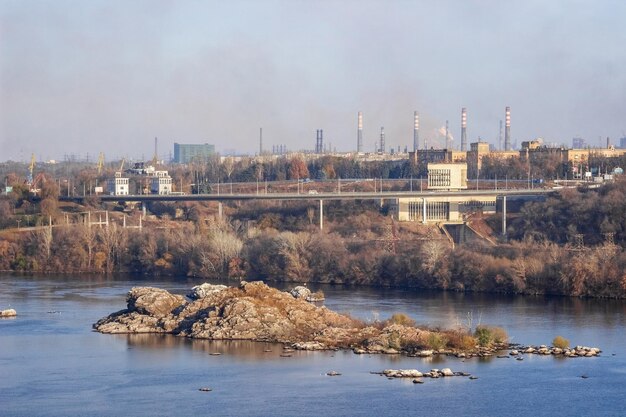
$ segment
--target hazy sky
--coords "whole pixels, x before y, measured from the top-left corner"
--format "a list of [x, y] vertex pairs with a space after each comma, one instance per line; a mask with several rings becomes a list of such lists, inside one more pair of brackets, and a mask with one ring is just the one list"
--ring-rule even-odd
[[27, 160], [34, 151], [38, 159], [62, 159], [67, 154], [94, 159], [101, 150], [110, 159], [123, 156], [149, 159], [153, 156], [154, 136], [159, 138], [159, 156], [168, 158], [174, 143], [213, 143], [218, 151], [258, 152], [259, 127], [263, 127], [264, 148], [284, 143], [291, 150], [314, 149], [316, 129], [324, 129], [324, 139], [340, 151], [355, 150], [357, 111], [364, 112], [364, 146], [370, 152], [384, 125], [388, 146], [412, 146], [413, 111], [421, 112], [420, 136], [433, 145], [444, 140], [436, 132], [448, 119], [455, 146], [459, 146], [460, 109], [467, 106], [469, 142], [480, 138], [496, 144], [505, 106], [512, 108], [512, 138], [515, 143], [541, 136], [547, 142], [570, 144], [573, 136], [581, 136], [594, 147], [609, 136], [615, 144], [626, 129], [626, 2], [622, 0], [565, 0], [299, 1], [130, 1], [0, 0], [0, 160]]

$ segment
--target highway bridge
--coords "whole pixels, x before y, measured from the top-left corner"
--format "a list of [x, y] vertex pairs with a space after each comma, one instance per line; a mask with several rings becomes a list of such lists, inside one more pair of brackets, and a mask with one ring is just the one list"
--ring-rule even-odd
[[[169, 202], [192, 201], [216, 201], [220, 202], [229, 201], [264, 200], [314, 200], [370, 200], [404, 198], [460, 197], [466, 197], [472, 200], [480, 197], [525, 196], [534, 196], [545, 195], [559, 190], [538, 188], [536, 189], [501, 189], [479, 190], [431, 191], [394, 191], [372, 192], [344, 192], [294, 193], [240, 193], [232, 194], [228, 193], [216, 194], [165, 194], [161, 195], [151, 194], [127, 195], [106, 195], [102, 194], [97, 197], [102, 201], [119, 202], [149, 202], [154, 201]], [[58, 200], [82, 203], [86, 196], [60, 196]]]
[[[319, 201], [319, 228], [323, 231], [323, 223], [324, 201], [337, 200], [393, 200], [397, 202], [396, 207], [398, 219], [412, 219], [423, 223], [432, 222], [444, 223], [448, 222], [457, 223], [461, 217], [461, 207], [464, 202], [469, 203], [476, 201], [490, 201], [495, 213], [495, 200], [500, 198], [502, 202], [502, 233], [506, 235], [506, 197], [515, 196], [531, 198], [557, 192], [553, 189], [539, 188], [537, 189], [509, 189], [430, 191], [391, 191], [369, 192], [323, 192], [293, 193], [270, 193], [262, 192], [258, 193], [220, 194], [171, 194], [157, 195], [153, 194], [131, 195], [99, 195], [99, 199], [104, 202], [171, 202], [194, 201], [217, 201], [220, 205], [220, 215], [222, 202], [231, 201], [257, 201], [261, 200], [278, 201]], [[81, 203], [86, 197], [73, 197], [60, 197], [60, 201], [69, 201]], [[407, 207], [411, 210], [411, 214], [401, 213]]]

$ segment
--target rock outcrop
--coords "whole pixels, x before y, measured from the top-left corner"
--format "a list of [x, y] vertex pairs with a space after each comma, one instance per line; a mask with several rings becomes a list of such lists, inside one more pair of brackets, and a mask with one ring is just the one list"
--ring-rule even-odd
[[[394, 354], [402, 353], [419, 357], [429, 357], [435, 355], [453, 355], [461, 358], [486, 357], [505, 349], [511, 349], [510, 354], [498, 356], [522, 358], [522, 354], [562, 355], [568, 357], [590, 357], [599, 355], [601, 349], [579, 346], [569, 349], [550, 348], [544, 345], [538, 347], [504, 344], [488, 347], [476, 347], [466, 351], [447, 348], [428, 349], [430, 339], [445, 339], [432, 332], [392, 321], [368, 325], [363, 322], [308, 302], [310, 291], [304, 286], [285, 293], [260, 282], [243, 282], [238, 287], [204, 284], [193, 287], [188, 299], [161, 289], [149, 287], [133, 287], [127, 295], [127, 308], [102, 319], [93, 325], [94, 329], [103, 333], [165, 333], [184, 337], [220, 340], [247, 340], [284, 343], [299, 350], [351, 349], [357, 354], [369, 354], [373, 353]], [[432, 373], [431, 377], [450, 376], [451, 370], [446, 369]], [[415, 372], [405, 377], [417, 377]]]
[[318, 307], [300, 298], [294, 298], [291, 294], [271, 288], [261, 282], [242, 282], [239, 288], [204, 284], [193, 288], [190, 295], [191, 301], [158, 288], [144, 287], [131, 288], [127, 296], [127, 308], [100, 320], [93, 327], [101, 333], [169, 333], [185, 337], [221, 340], [239, 340], [243, 339], [261, 341], [292, 343], [299, 349], [314, 350], [351, 347], [353, 343], [369, 336], [371, 332], [359, 321], [334, 312], [324, 307]]

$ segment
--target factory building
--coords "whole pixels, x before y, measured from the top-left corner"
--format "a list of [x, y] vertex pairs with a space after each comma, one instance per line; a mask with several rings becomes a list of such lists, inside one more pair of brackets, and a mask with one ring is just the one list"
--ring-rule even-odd
[[174, 143], [174, 157], [173, 162], [183, 164], [187, 164], [197, 160], [201, 161], [215, 154], [215, 146], [211, 144], [184, 144]]
[[430, 163], [428, 166], [428, 189], [433, 190], [456, 190], [467, 189], [467, 163]]
[[122, 177], [122, 172], [116, 172], [114, 178], [108, 180], [107, 187], [107, 192], [111, 195], [129, 195], [129, 177]]
[[[496, 195], [458, 196], [439, 196], [435, 194], [427, 197], [405, 197], [394, 199], [391, 203], [391, 211], [398, 221], [416, 221], [424, 223], [434, 222], [451, 223], [462, 222], [467, 215], [477, 212], [496, 213]], [[428, 190], [458, 190], [467, 189], [467, 163], [430, 163], [428, 167]]]
[[158, 195], [170, 194], [172, 191], [172, 178], [169, 176], [168, 171], [153, 171], [155, 172], [151, 175], [150, 190], [152, 194], [160, 194]]

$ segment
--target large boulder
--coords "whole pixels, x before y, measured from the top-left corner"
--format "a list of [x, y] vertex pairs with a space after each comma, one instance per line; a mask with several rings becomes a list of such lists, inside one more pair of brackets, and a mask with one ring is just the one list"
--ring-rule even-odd
[[290, 293], [294, 298], [299, 299], [304, 299], [306, 300], [311, 297], [311, 290], [304, 286], [297, 286], [291, 290]]
[[149, 315], [158, 318], [162, 318], [168, 315], [178, 308], [185, 304], [185, 298], [179, 295], [172, 294], [165, 290], [151, 287], [133, 287], [127, 295], [127, 305], [130, 312], [136, 311], [140, 314]]
[[215, 285], [207, 283], [205, 283], [193, 287], [187, 297], [193, 300], [201, 299], [213, 294], [224, 290], [228, 288], [227, 286], [223, 285]]

